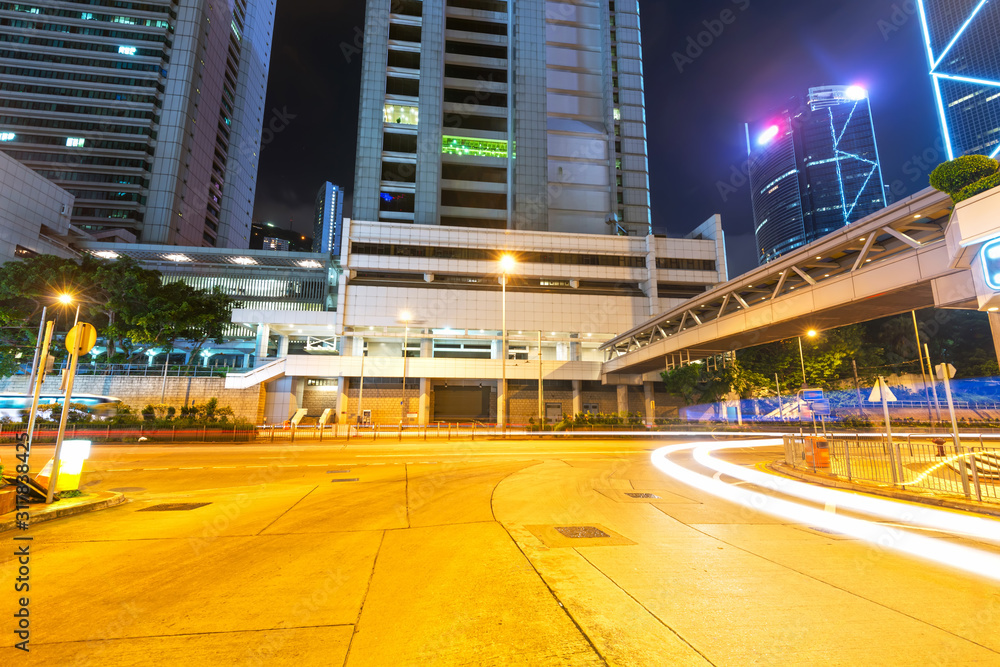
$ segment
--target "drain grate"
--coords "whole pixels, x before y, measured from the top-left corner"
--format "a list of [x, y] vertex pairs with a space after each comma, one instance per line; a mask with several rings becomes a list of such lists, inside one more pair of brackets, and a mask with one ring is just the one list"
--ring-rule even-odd
[[660, 499], [660, 496], [656, 495], [652, 493], [627, 493], [624, 494], [632, 498], [643, 499]]
[[349, 468], [348, 470], [329, 470], [328, 469], [327, 474], [348, 473], [350, 472]]
[[203, 503], [168, 503], [155, 505], [139, 510], [140, 512], [153, 511], [187, 511], [210, 505], [210, 502], [205, 502]]
[[359, 478], [343, 478], [341, 479], [333, 479], [332, 478], [331, 483], [342, 482], [355, 482], [359, 481]]
[[555, 530], [567, 538], [607, 538], [611, 536], [594, 526], [570, 526], [568, 527], [555, 527]]

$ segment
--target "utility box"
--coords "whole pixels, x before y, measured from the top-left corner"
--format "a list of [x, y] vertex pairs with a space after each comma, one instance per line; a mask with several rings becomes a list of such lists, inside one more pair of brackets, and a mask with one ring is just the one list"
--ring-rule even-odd
[[815, 469], [821, 469], [830, 470], [830, 465], [829, 445], [826, 438], [813, 436], [805, 436], [803, 444], [803, 450], [804, 460], [806, 465]]

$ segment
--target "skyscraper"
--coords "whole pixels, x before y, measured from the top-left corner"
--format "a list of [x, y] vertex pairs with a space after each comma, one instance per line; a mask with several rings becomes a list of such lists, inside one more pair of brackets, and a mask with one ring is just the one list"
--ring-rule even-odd
[[587, 5], [541, 0], [450, 0], [436, 4], [411, 0], [367, 0], [359, 135], [353, 208], [353, 218], [433, 225], [568, 232], [648, 234], [650, 226], [649, 194], [638, 0]]
[[127, 230], [146, 243], [244, 247], [248, 245], [275, 5], [275, 0], [238, 0], [210, 3], [199, 0], [87, 1], [48, 0], [35, 3], [0, 3], [0, 149], [75, 195], [72, 223], [86, 231]]
[[997, 47], [1000, 37], [1000, 4], [986, 0], [918, 0], [917, 4], [930, 67], [931, 78], [949, 159], [968, 154], [982, 154], [996, 157], [1000, 152], [1000, 52]]
[[750, 185], [759, 264], [763, 264], [793, 249], [809, 243], [841, 227], [861, 219], [885, 206], [885, 195], [868, 95], [860, 86], [812, 87], [804, 104], [794, 97], [782, 110], [756, 123], [747, 125]]
[[341, 240], [343, 225], [343, 192], [341, 188], [327, 181], [320, 188], [316, 198], [312, 252], [332, 254], [335, 258], [339, 258], [341, 251]]

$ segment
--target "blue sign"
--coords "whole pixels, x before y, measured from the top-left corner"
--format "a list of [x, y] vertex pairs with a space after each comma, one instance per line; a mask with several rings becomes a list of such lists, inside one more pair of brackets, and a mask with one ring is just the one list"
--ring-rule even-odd
[[984, 244], [981, 251], [981, 255], [982, 263], [985, 275], [986, 284], [992, 289], [996, 291], [1000, 291], [1000, 239], [995, 239]]
[[825, 396], [824, 395], [824, 391], [821, 389], [804, 389], [803, 392], [803, 398], [806, 402], [810, 402], [823, 401]]
[[828, 400], [821, 400], [820, 401], [816, 401], [811, 404], [811, 408], [813, 412], [817, 415], [824, 416], [829, 416], [831, 413], [831, 406]]

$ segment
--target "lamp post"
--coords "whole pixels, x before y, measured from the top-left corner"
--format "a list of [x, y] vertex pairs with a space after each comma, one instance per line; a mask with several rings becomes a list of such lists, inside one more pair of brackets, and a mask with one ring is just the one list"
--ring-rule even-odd
[[[804, 362], [804, 358], [801, 340], [801, 336], [797, 336], [798, 346], [799, 351], [803, 382], [801, 386], [806, 387], [807, 385], [806, 372]], [[818, 334], [817, 330], [811, 329], [805, 334], [810, 338], [815, 338]]]
[[407, 371], [407, 355], [408, 333], [408, 324], [412, 317], [410, 311], [403, 311], [400, 315], [400, 319], [404, 324], [404, 338], [402, 350], [403, 364], [402, 378], [403, 382], [401, 405], [401, 424], [406, 421], [407, 407], [406, 387]]
[[511, 254], [503, 254], [500, 259], [502, 294], [502, 337], [501, 346], [502, 368], [502, 377], [498, 400], [498, 425], [506, 429], [507, 382], [506, 378], [507, 346], [506, 305], [506, 287], [508, 276], [514, 269], [517, 262]]

